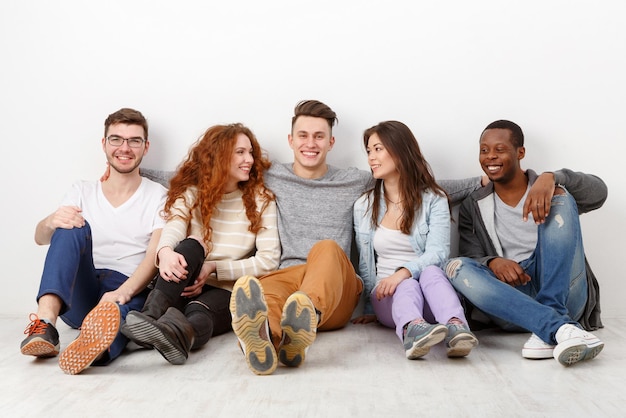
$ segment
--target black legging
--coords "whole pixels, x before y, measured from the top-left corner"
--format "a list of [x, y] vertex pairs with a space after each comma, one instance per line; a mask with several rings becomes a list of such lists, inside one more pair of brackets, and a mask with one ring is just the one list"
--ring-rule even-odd
[[195, 339], [192, 349], [196, 349], [207, 343], [211, 337], [225, 333], [231, 330], [231, 317], [229, 306], [231, 292], [208, 285], [204, 286], [200, 295], [192, 298], [182, 297], [183, 289], [194, 282], [199, 274], [204, 262], [204, 249], [196, 239], [188, 238], [179, 243], [174, 250], [186, 259], [188, 275], [186, 279], [178, 283], [165, 281], [161, 276], [158, 277], [154, 288], [159, 290], [167, 295], [172, 305], [176, 307], [183, 312], [195, 330]]

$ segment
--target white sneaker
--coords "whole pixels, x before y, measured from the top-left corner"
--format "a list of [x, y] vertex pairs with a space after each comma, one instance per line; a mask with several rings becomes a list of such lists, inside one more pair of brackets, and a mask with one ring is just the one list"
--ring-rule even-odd
[[558, 343], [554, 350], [554, 358], [561, 364], [565, 366], [569, 366], [580, 361], [593, 359], [600, 353], [605, 344], [595, 336], [587, 331], [583, 330], [572, 324], [563, 324], [557, 331], [555, 338]]
[[554, 345], [548, 344], [535, 334], [533, 333], [523, 346], [522, 353], [522, 357], [529, 359], [542, 359], [553, 358]]

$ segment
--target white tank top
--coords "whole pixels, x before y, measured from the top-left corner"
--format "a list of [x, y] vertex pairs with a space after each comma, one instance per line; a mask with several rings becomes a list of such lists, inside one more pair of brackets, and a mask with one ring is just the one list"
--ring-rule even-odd
[[393, 230], [379, 225], [375, 232], [373, 242], [375, 252], [377, 256], [376, 268], [377, 274], [377, 281], [390, 276], [401, 266], [408, 261], [415, 258], [416, 254], [410, 243], [408, 235], [403, 233], [399, 230]]

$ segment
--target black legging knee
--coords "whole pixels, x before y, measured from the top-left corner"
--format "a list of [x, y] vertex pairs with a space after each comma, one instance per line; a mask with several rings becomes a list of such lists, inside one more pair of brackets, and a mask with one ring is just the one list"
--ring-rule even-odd
[[204, 249], [200, 243], [196, 240], [191, 238], [187, 238], [180, 242], [173, 251], [183, 255], [187, 263], [187, 278], [178, 283], [174, 282], [168, 282], [159, 276], [155, 285], [155, 289], [158, 289], [166, 294], [174, 306], [179, 305], [181, 298], [181, 294], [184, 288], [195, 281], [201, 270], [204, 260]]

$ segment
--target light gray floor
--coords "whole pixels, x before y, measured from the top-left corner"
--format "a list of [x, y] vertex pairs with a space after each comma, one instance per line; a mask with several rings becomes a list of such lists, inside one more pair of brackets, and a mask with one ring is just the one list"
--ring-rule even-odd
[[[595, 333], [605, 342], [605, 349], [596, 359], [567, 368], [552, 360], [524, 360], [519, 352], [529, 334], [510, 334], [494, 331], [479, 331], [480, 346], [466, 359], [448, 359], [442, 346], [437, 346], [421, 360], [411, 361], [405, 359], [402, 348], [393, 331], [376, 325], [350, 325], [341, 330], [319, 334], [302, 367], [293, 369], [280, 366], [272, 376], [257, 376], [249, 372], [232, 333], [212, 339], [202, 350], [193, 353], [185, 366], [171, 366], [157, 352], [144, 350], [126, 353], [108, 367], [93, 367], [76, 376], [63, 375], [55, 359], [39, 360], [19, 354], [19, 344], [28, 321], [26, 317], [1, 317], [0, 322], [1, 417], [97, 417], [101, 416], [158, 417], [164, 416], [253, 417], [396, 417], [423, 416], [448, 417], [506, 417], [510, 416], [541, 417], [626, 416], [626, 356], [622, 348], [626, 346], [626, 319], [604, 318], [605, 328]], [[78, 333], [59, 323], [62, 350]]]

